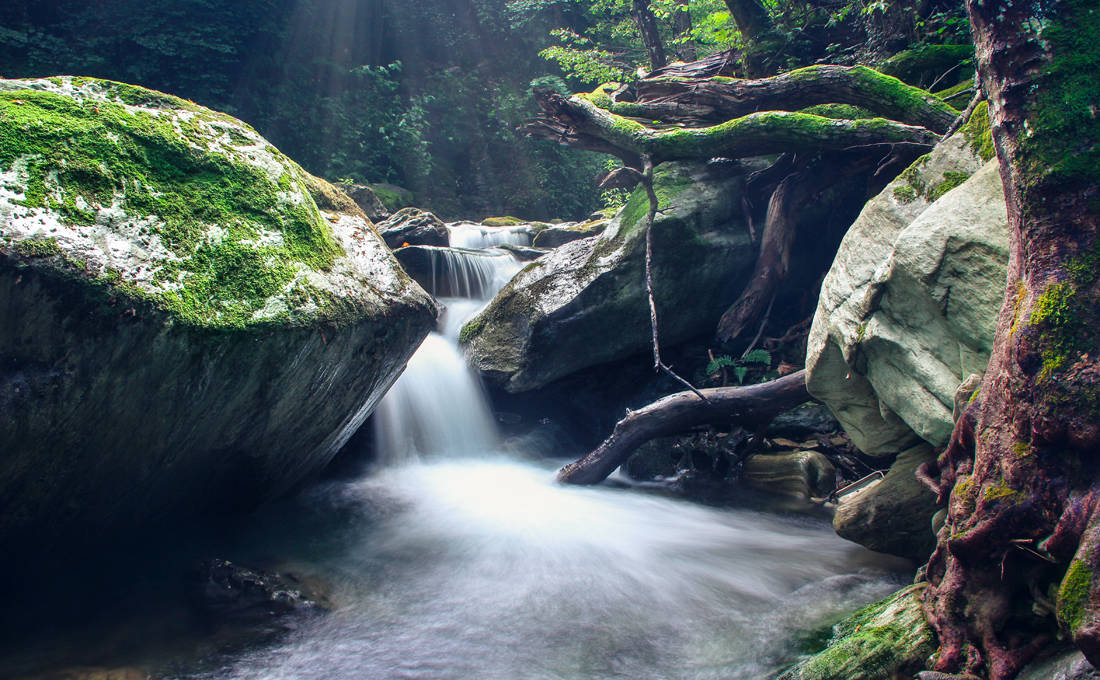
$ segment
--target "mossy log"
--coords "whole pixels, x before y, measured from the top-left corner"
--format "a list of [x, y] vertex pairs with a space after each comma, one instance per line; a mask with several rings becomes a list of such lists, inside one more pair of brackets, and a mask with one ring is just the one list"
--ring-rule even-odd
[[882, 117], [944, 133], [958, 116], [958, 111], [940, 99], [919, 88], [908, 85], [893, 77], [864, 66], [817, 65], [799, 69], [770, 78], [747, 80], [719, 76], [704, 80], [669, 77], [647, 78], [637, 84], [637, 102], [613, 103], [611, 110], [619, 114], [694, 124], [719, 122], [761, 111], [795, 111], [823, 104], [846, 104], [862, 108]]
[[770, 382], [750, 386], [701, 389], [704, 400], [690, 390], [664, 397], [636, 411], [630, 412], [616, 424], [612, 433], [599, 447], [581, 459], [562, 468], [556, 477], [563, 483], [589, 485], [600, 483], [625, 461], [640, 446], [651, 439], [683, 432], [693, 427], [708, 424], [725, 425], [737, 423], [758, 431], [766, 427], [776, 415], [810, 400], [803, 370]]
[[655, 164], [672, 160], [705, 159], [715, 157], [739, 158], [781, 153], [786, 151], [843, 150], [882, 145], [908, 145], [916, 149], [931, 149], [938, 140], [937, 134], [926, 128], [878, 118], [867, 120], [837, 120], [804, 113], [770, 111], [751, 114], [710, 127], [657, 130], [631, 119], [604, 110], [582, 96], [565, 97], [550, 92], [536, 96], [543, 114], [525, 128], [527, 134], [556, 140], [571, 147], [613, 153], [632, 165], [642, 156], [649, 156]]

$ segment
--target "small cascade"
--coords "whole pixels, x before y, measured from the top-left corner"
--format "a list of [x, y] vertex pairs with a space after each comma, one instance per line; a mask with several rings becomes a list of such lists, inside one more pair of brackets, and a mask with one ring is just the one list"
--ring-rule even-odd
[[506, 244], [521, 246], [530, 246], [532, 239], [529, 227], [525, 226], [505, 227], [487, 227], [479, 224], [461, 223], [448, 226], [449, 236], [449, 243], [452, 247], [472, 249], [483, 249]]
[[449, 457], [477, 457], [497, 448], [498, 434], [480, 379], [466, 364], [458, 345], [458, 337], [462, 326], [488, 303], [521, 267], [520, 263], [507, 251], [442, 248], [425, 248], [431, 256], [431, 281], [428, 287], [445, 309], [436, 332], [430, 334], [410, 360], [405, 371], [380, 403], [375, 413], [375, 439], [379, 462], [388, 468], [417, 462], [421, 457], [445, 454]]
[[430, 258], [430, 276], [420, 282], [437, 298], [453, 297], [487, 301], [519, 270], [519, 264], [510, 252], [499, 250], [481, 250], [428, 247], [420, 247]]

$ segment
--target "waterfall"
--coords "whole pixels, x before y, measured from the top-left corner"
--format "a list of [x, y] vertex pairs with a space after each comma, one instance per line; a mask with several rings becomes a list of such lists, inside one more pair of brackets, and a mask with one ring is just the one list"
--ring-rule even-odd
[[431, 292], [438, 296], [445, 309], [437, 331], [430, 334], [410, 360], [405, 371], [380, 403], [375, 413], [375, 443], [379, 462], [386, 467], [405, 465], [431, 456], [476, 457], [498, 448], [498, 434], [480, 379], [466, 364], [457, 343], [462, 325], [480, 311], [521, 267], [509, 252], [446, 248], [431, 248], [432, 270]]
[[453, 248], [482, 249], [507, 244], [523, 246], [529, 246], [531, 242], [530, 230], [526, 225], [513, 227], [488, 227], [477, 224], [464, 223], [449, 226], [449, 243]]

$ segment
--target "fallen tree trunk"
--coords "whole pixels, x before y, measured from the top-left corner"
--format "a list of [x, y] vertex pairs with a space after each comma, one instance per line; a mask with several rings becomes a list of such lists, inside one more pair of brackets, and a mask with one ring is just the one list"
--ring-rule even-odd
[[667, 396], [627, 415], [617, 423], [611, 435], [596, 449], [581, 459], [562, 468], [557, 477], [561, 483], [592, 485], [602, 481], [629, 458], [638, 447], [649, 440], [682, 432], [696, 426], [707, 424], [725, 425], [737, 423], [760, 432], [776, 415], [810, 400], [805, 383], [805, 371], [802, 370], [774, 381], [750, 386], [713, 388], [700, 390], [707, 400], [701, 400], [694, 392], [686, 391]]
[[544, 113], [525, 128], [527, 134], [552, 139], [572, 147], [615, 154], [629, 164], [649, 155], [655, 165], [669, 160], [705, 159], [715, 157], [739, 158], [782, 153], [793, 150], [843, 150], [884, 145], [908, 145], [918, 149], [931, 149], [938, 140], [938, 135], [927, 128], [880, 119], [864, 120], [838, 120], [810, 114], [786, 112], [764, 112], [751, 114], [710, 127], [655, 130], [635, 121], [602, 109], [581, 96], [565, 97], [551, 93], [539, 93], [537, 100]]
[[799, 69], [770, 78], [747, 80], [719, 77], [704, 80], [669, 77], [650, 77], [637, 83], [637, 100], [614, 105], [611, 110], [622, 115], [633, 115], [670, 122], [701, 124], [720, 122], [760, 111], [795, 111], [822, 104], [847, 104], [865, 109], [876, 115], [908, 124], [921, 126], [943, 134], [960, 114], [956, 109], [925, 91], [865, 66], [818, 65]]

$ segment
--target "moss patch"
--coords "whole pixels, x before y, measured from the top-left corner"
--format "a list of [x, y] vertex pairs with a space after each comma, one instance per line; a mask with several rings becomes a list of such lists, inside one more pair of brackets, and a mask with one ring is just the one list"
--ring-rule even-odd
[[1045, 196], [1071, 191], [1076, 188], [1095, 187], [1100, 181], [1100, 117], [1096, 108], [1100, 99], [1100, 80], [1096, 77], [1100, 64], [1100, 14], [1094, 0], [1063, 0], [1056, 16], [1042, 27], [1036, 39], [1048, 47], [1052, 58], [1036, 83], [1037, 95], [1029, 99], [1026, 129], [1020, 133], [1018, 158], [1024, 179], [1024, 205], [1042, 205]]
[[1083, 321], [1083, 312], [1077, 299], [1077, 291], [1074, 285], [1070, 283], [1049, 284], [1041, 296], [1035, 301], [1030, 319], [1031, 324], [1040, 328], [1040, 342], [1044, 362], [1042, 371], [1039, 376], [1040, 380], [1047, 380], [1057, 371], [1064, 367], [1077, 352], [1087, 330], [1087, 325]]
[[995, 146], [992, 138], [988, 102], [982, 100], [975, 109], [970, 119], [962, 129], [965, 138], [969, 144], [972, 151], [984, 161], [987, 162], [994, 158], [996, 154]]
[[[75, 81], [82, 96], [33, 89], [0, 92], [0, 169], [9, 170], [22, 163], [22, 206], [52, 211], [75, 228], [95, 224], [104, 209], [119, 206], [129, 218], [147, 218], [145, 229], [171, 253], [154, 279], [161, 287], [142, 296], [190, 324], [207, 327], [242, 327], [250, 325], [254, 314], [291, 279], [298, 265], [317, 270], [327, 270], [343, 252], [307, 191], [305, 174], [286, 160], [288, 170], [274, 183], [264, 170], [228, 149], [209, 151], [212, 140], [227, 137], [230, 144], [253, 145], [258, 140], [242, 133], [251, 129], [230, 118], [168, 95], [118, 83], [87, 79]], [[258, 246], [265, 234], [277, 234], [270, 245]], [[98, 225], [110, 227], [110, 216]]]
[[525, 221], [513, 216], [504, 216], [502, 217], [492, 217], [484, 219], [481, 223], [486, 226], [495, 227], [504, 227], [521, 225], [526, 223]]
[[1074, 559], [1067, 570], [1059, 587], [1057, 605], [1057, 617], [1063, 628], [1069, 631], [1077, 629], [1081, 624], [1088, 609], [1088, 602], [1093, 580], [1093, 570], [1084, 560]]
[[929, 194], [929, 200], [933, 201], [937, 200], [951, 190], [963, 184], [971, 175], [965, 172], [948, 171], [944, 173], [944, 180], [933, 187]]
[[918, 596], [924, 586], [911, 586], [882, 601], [862, 609], [835, 626], [831, 640], [823, 651], [780, 676], [780, 680], [885, 680], [896, 677], [909, 677], [923, 668], [926, 658], [935, 650], [935, 639], [925, 620]]

